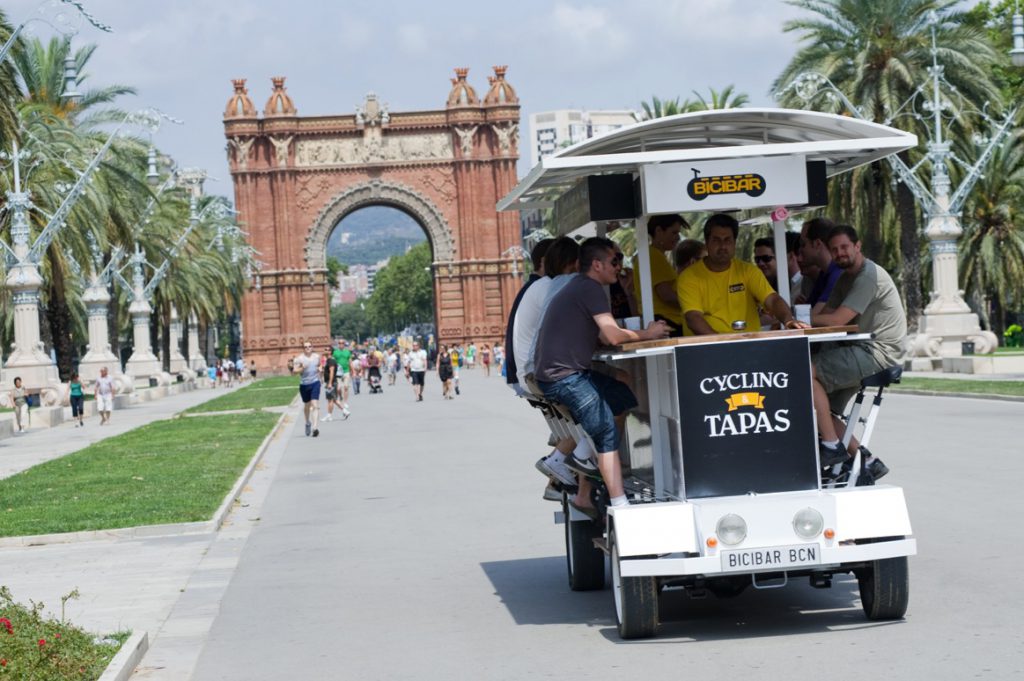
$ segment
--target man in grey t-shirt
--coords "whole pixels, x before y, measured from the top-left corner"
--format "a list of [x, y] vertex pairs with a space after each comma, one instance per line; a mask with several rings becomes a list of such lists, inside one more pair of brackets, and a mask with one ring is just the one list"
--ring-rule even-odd
[[[903, 342], [907, 332], [906, 316], [899, 293], [891, 277], [884, 269], [863, 256], [856, 231], [848, 225], [839, 225], [828, 234], [828, 245], [834, 262], [843, 270], [823, 310], [811, 318], [815, 326], [833, 326], [856, 324], [860, 332], [873, 334], [873, 340], [825, 348], [814, 357], [814, 401], [822, 443], [822, 459], [829, 453], [836, 458], [846, 458], [838, 442], [841, 430], [831, 415], [832, 411], [841, 412], [858, 388], [862, 379], [900, 363]], [[867, 463], [877, 479], [888, 470], [877, 459]], [[851, 452], [858, 444], [851, 439]]]
[[[604, 374], [591, 371], [592, 357], [600, 343], [614, 345], [632, 341], [665, 338], [669, 327], [662, 321], [655, 321], [644, 331], [632, 331], [619, 328], [611, 314], [610, 303], [603, 287], [617, 282], [622, 258], [616, 255], [614, 243], [604, 238], [592, 237], [580, 245], [579, 262], [580, 274], [571, 280], [553, 297], [544, 314], [537, 333], [534, 375], [545, 396], [564, 405], [593, 441], [597, 457], [597, 466], [608, 490], [611, 505], [627, 505], [618, 452], [619, 430], [626, 411], [636, 405], [635, 397], [624, 384]], [[595, 518], [599, 515], [589, 498], [590, 486], [584, 474], [580, 474], [578, 493], [570, 503], [581, 512]], [[593, 465], [567, 457], [567, 465], [582, 473], [593, 471]]]

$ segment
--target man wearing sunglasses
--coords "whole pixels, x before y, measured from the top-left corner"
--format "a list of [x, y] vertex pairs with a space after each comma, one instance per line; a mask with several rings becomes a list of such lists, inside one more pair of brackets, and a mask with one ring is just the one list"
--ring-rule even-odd
[[[622, 425], [626, 412], [637, 405], [635, 397], [626, 385], [603, 373], [592, 371], [592, 357], [600, 344], [614, 345], [632, 341], [665, 338], [669, 330], [663, 321], [654, 321], [643, 331], [633, 331], [620, 328], [612, 317], [609, 301], [604, 288], [617, 280], [621, 262], [616, 259], [614, 243], [603, 237], [593, 237], [581, 243], [579, 255], [579, 272], [552, 299], [543, 315], [537, 335], [534, 376], [545, 396], [564, 405], [592, 440], [597, 453], [597, 467], [606, 485], [612, 506], [628, 504], [624, 491], [618, 446]], [[590, 487], [585, 475], [593, 470], [593, 463], [572, 461], [580, 472], [579, 491], [571, 502], [574, 508], [594, 518], [599, 516], [589, 497]]]
[[305, 436], [318, 437], [318, 410], [321, 384], [320, 377], [320, 358], [318, 354], [313, 352], [312, 343], [306, 340], [303, 345], [303, 352], [294, 361], [294, 366], [300, 373], [299, 393], [304, 405], [305, 425]]

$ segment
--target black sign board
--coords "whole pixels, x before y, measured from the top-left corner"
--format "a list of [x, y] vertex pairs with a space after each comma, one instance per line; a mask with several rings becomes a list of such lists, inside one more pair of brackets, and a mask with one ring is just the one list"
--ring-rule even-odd
[[676, 350], [685, 497], [694, 498], [817, 489], [816, 425], [813, 414], [808, 339], [802, 336], [782, 338], [680, 346]]

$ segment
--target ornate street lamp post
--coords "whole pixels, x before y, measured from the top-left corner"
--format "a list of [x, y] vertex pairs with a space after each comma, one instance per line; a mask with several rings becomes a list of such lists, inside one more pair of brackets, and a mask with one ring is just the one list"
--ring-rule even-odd
[[[137, 378], [159, 377], [165, 383], [170, 381], [170, 375], [163, 373], [160, 361], [149, 344], [149, 320], [153, 310], [151, 302], [156, 289], [164, 279], [172, 261], [176, 257], [190, 235], [209, 212], [222, 217], [232, 211], [219, 201], [210, 204], [201, 211], [197, 211], [198, 197], [194, 193], [190, 198], [190, 218], [188, 226], [175, 243], [162, 263], [157, 267], [151, 265], [137, 242], [128, 266], [132, 267], [132, 281], [126, 280], [120, 271], [114, 271], [113, 278], [132, 294], [132, 301], [129, 308], [133, 323], [133, 333], [134, 345], [133, 352], [126, 365], [126, 372]], [[213, 248], [224, 235], [219, 229], [217, 234], [208, 247]], [[154, 271], [148, 282], [144, 279], [147, 266]], [[185, 359], [180, 357], [181, 370], [185, 369]]]
[[129, 125], [143, 125], [154, 131], [166, 116], [155, 110], [147, 109], [126, 114], [87, 166], [78, 175], [77, 180], [35, 240], [30, 240], [29, 213], [40, 210], [31, 201], [31, 192], [22, 185], [22, 163], [29, 155], [15, 143], [11, 155], [3, 155], [12, 161], [14, 177], [13, 190], [6, 193], [7, 209], [11, 211], [11, 232], [12, 246], [0, 241], [7, 263], [6, 286], [12, 292], [15, 314], [15, 339], [14, 350], [3, 367], [3, 383], [10, 384], [17, 374], [28, 389], [42, 391], [44, 404], [53, 404], [59, 399], [60, 385], [56, 368], [44, 350], [41, 342], [38, 316], [39, 294], [43, 281], [40, 272], [40, 263], [52, 241], [66, 226], [65, 220], [119, 134]]
[[[46, 0], [37, 7], [37, 15], [29, 17], [14, 29], [8, 39], [0, 49], [0, 63], [4, 60], [22, 32], [30, 23], [37, 22], [46, 23], [65, 36], [75, 35], [83, 19], [96, 28], [105, 32], [112, 32], [112, 28], [99, 22], [85, 10], [83, 4], [74, 0]], [[82, 97], [73, 90], [78, 78], [73, 58], [69, 58], [65, 62], [65, 98]], [[74, 10], [69, 12], [69, 7]]]
[[[927, 82], [919, 86], [906, 102], [883, 123], [888, 124], [920, 96], [926, 97], [923, 108], [931, 114], [906, 113], [928, 124], [931, 135], [925, 158], [911, 169], [896, 155], [887, 158], [898, 179], [909, 188], [920, 206], [927, 221], [924, 232], [929, 241], [932, 264], [934, 290], [918, 324], [918, 333], [910, 339], [909, 352], [912, 368], [927, 370], [941, 367], [941, 357], [961, 356], [962, 341], [972, 341], [978, 353], [992, 352], [999, 342], [994, 334], [980, 328], [978, 316], [970, 310], [958, 285], [958, 238], [963, 232], [960, 222], [961, 211], [973, 187], [982, 176], [985, 164], [1010, 133], [1020, 108], [1017, 104], [999, 120], [994, 120], [982, 111], [976, 111], [992, 128], [987, 144], [972, 165], [967, 166], [956, 157], [944, 132], [943, 111], [952, 106], [943, 97], [942, 86], [952, 93], [956, 89], [944, 79], [943, 68], [939, 63], [936, 36], [937, 14], [931, 12], [931, 65]], [[825, 76], [815, 73], [803, 73], [787, 86], [808, 102], [821, 95], [841, 102], [856, 117], [866, 119], [862, 112]], [[1013, 20], [1014, 49], [1010, 51], [1015, 64], [1024, 64], [1024, 19], [1017, 13]], [[953, 190], [947, 166], [953, 161], [965, 167], [965, 174], [959, 185]], [[915, 172], [925, 161], [929, 162], [931, 177], [927, 184]]]

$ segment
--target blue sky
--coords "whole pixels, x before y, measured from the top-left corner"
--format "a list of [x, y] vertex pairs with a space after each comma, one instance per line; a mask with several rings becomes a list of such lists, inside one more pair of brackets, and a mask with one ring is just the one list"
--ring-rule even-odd
[[[121, 104], [123, 108], [154, 106], [185, 121], [185, 126], [167, 126], [157, 136], [158, 147], [174, 156], [181, 166], [205, 167], [213, 178], [206, 191], [232, 196], [224, 148], [222, 116], [233, 78], [247, 77], [250, 94], [261, 111], [270, 93], [272, 76], [282, 76], [301, 116], [350, 113], [372, 89], [396, 111], [443, 108], [454, 67], [470, 66], [470, 80], [479, 93], [485, 91], [492, 64], [509, 65], [507, 78], [520, 94], [524, 128], [530, 112], [561, 108], [635, 108], [653, 95], [668, 98], [732, 84], [756, 105], [770, 105], [769, 86], [797, 48], [796, 36], [783, 33], [782, 24], [798, 12], [780, 0], [634, 0], [623, 2], [525, 0], [507, 4], [487, 2], [333, 2], [249, 0], [83, 0], [90, 12], [115, 30], [109, 35], [84, 26], [75, 40], [99, 44], [88, 73], [94, 84], [120, 83], [137, 87], [139, 95]], [[39, 0], [4, 0], [0, 4], [14, 24], [33, 14]], [[35, 34], [45, 37], [53, 31], [39, 24]]]

